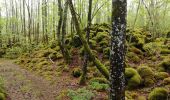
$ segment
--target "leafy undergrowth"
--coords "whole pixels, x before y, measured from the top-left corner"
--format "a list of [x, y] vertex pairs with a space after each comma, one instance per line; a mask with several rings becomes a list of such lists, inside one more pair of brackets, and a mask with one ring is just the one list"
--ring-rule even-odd
[[[156, 100], [155, 98], [164, 98], [169, 94], [170, 88], [170, 44], [170, 39], [166, 38], [162, 38], [152, 39], [150, 32], [146, 31], [142, 29], [134, 29], [136, 30], [127, 29], [126, 46], [127, 46], [126, 61], [126, 69], [125, 73], [126, 81], [126, 100]], [[30, 53], [26, 53], [19, 57], [16, 63], [21, 65], [22, 67], [27, 69], [42, 76], [47, 80], [54, 81], [56, 76], [60, 78], [62, 73], [68, 73], [64, 75], [71, 75], [78, 81], [82, 73], [81, 71], [81, 67], [83, 63], [84, 48], [83, 47], [80, 38], [75, 34], [73, 38], [71, 35], [68, 35], [65, 41], [67, 47], [71, 55], [72, 59], [71, 64], [67, 65], [64, 61], [59, 47], [56, 41], [52, 41], [48, 46], [38, 46], [30, 51]], [[96, 68], [94, 64], [90, 61], [88, 67], [87, 84], [83, 86], [83, 88], [72, 90], [63, 90], [57, 98], [59, 100], [66, 100], [69, 98], [73, 100], [85, 100], [92, 100], [90, 99], [99, 100], [103, 100], [108, 99], [108, 93], [109, 83], [101, 74]], [[109, 34], [110, 30], [110, 26], [106, 24], [102, 24], [100, 25], [96, 24], [92, 26], [90, 36], [90, 41], [89, 43], [94, 55], [100, 59], [105, 66], [109, 69], [110, 42], [110, 38]], [[156, 90], [153, 88], [159, 88]], [[158, 93], [153, 92], [155, 91], [158, 92]], [[86, 29], [83, 30], [86, 31]]]

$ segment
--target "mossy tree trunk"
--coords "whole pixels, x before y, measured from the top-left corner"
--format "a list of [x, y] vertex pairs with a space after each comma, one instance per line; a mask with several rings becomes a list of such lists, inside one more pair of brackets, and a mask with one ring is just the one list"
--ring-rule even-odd
[[80, 25], [77, 18], [75, 10], [73, 5], [72, 0], [67, 0], [69, 4], [69, 7], [71, 12], [75, 27], [76, 31], [79, 36], [84, 47], [86, 52], [88, 53], [89, 57], [90, 58], [91, 58], [93, 62], [96, 66], [99, 71], [105, 76], [105, 78], [109, 79], [109, 72], [106, 68], [93, 54], [89, 46], [87, 41], [85, 39], [85, 37], [84, 37], [80, 28]]
[[125, 0], [112, 0], [112, 25], [111, 40], [111, 44], [110, 61], [110, 96], [109, 100], [125, 100], [125, 75], [124, 77], [125, 69], [125, 43], [126, 23], [127, 5], [127, 1]]
[[[64, 45], [64, 37], [66, 33], [66, 25], [67, 13], [68, 5], [66, 1], [66, 5], [65, 10], [64, 12], [66, 13], [63, 13], [62, 5], [61, 4], [61, 0], [58, 0], [58, 10], [59, 14], [58, 12], [59, 16], [58, 26], [57, 30], [58, 28], [57, 33], [57, 35], [58, 43], [60, 47], [62, 54], [64, 58], [67, 63], [70, 63], [70, 55], [68, 51], [68, 49], [67, 51]], [[62, 34], [62, 39], [61, 36], [61, 29], [62, 27], [62, 32], [65, 32], [63, 33]], [[64, 15], [64, 18], [63, 16]]]
[[64, 48], [63, 47], [64, 51], [64, 57], [67, 63], [70, 63], [71, 59], [70, 53], [69, 52], [65, 44], [65, 40], [66, 30], [67, 16], [68, 10], [68, 3], [66, 0], [65, 5], [65, 6], [63, 14], [63, 18], [62, 31], [62, 37], [61, 42], [62, 40], [62, 45]]
[[[80, 84], [85, 84], [86, 80], [87, 68], [88, 63], [89, 59], [89, 56], [87, 52], [85, 52], [84, 59], [83, 69], [83, 73], [81, 77]], [[89, 40], [90, 30], [92, 18], [91, 19], [92, 7], [92, 0], [89, 0], [89, 5], [88, 18], [88, 22], [86, 36], [87, 41], [89, 44]]]

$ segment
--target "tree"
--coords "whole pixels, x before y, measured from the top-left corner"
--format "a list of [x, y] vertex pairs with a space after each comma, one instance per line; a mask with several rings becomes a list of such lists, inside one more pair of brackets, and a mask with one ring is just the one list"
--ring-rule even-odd
[[[92, 1], [94, 0], [89, 0], [89, 7], [88, 11], [89, 9], [88, 14], [88, 22], [86, 36], [87, 41], [89, 44], [90, 27], [91, 27], [92, 15], [91, 17], [92, 11]], [[80, 82], [80, 84], [84, 84], [86, 80], [87, 68], [89, 57], [88, 53], [86, 52], [85, 51], [84, 59], [83, 72]]]
[[125, 0], [112, 0], [112, 25], [111, 40], [111, 44], [110, 61], [110, 96], [110, 100], [125, 100], [125, 78], [124, 74], [125, 70], [125, 39], [126, 27], [126, 23], [127, 5], [127, 1]]

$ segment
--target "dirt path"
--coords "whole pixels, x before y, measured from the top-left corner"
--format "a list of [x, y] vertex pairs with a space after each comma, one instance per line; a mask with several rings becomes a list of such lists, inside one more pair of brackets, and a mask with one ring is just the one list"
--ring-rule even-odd
[[8, 94], [11, 99], [12, 100], [55, 100], [56, 97], [62, 90], [70, 88], [74, 88], [77, 87], [76, 82], [74, 79], [70, 79], [69, 75], [63, 75], [57, 79], [55, 80], [57, 80], [53, 85], [48, 81], [47, 81], [41, 77], [34, 74], [24, 69], [22, 69], [11, 61], [7, 60], [4, 60], [0, 59], [0, 76], [2, 76], [5, 80], [5, 86]]

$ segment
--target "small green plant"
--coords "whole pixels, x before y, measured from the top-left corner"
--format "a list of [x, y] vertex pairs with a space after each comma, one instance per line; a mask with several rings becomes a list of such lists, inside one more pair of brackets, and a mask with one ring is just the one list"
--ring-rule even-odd
[[109, 85], [107, 84], [96, 82], [91, 82], [91, 84], [89, 86], [91, 89], [99, 91], [104, 91], [108, 89], [109, 87]]
[[77, 90], [68, 90], [68, 92], [67, 96], [72, 100], [91, 100], [95, 95], [92, 91], [88, 90], [85, 88], [81, 88]]

